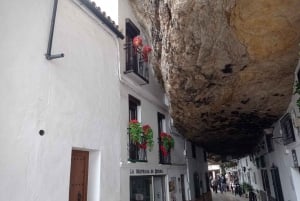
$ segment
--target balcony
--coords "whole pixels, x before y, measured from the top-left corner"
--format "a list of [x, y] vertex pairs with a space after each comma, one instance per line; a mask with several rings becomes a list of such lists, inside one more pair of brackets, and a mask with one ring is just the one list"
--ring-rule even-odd
[[146, 145], [145, 147], [146, 140], [143, 139], [141, 144], [137, 144], [133, 143], [131, 139], [130, 140], [130, 135], [128, 135], [129, 137], [128, 152], [129, 150], [129, 157], [128, 161], [135, 162], [147, 162], [147, 156]]
[[161, 132], [158, 141], [159, 139], [159, 156], [160, 160], [159, 163], [162, 164], [171, 164], [171, 149], [173, 149], [175, 144], [174, 139], [170, 134], [163, 132]]
[[140, 49], [134, 49], [132, 43], [133, 42], [129, 42], [125, 44], [126, 56], [126, 69], [124, 73], [125, 74], [131, 79], [135, 82], [140, 85], [148, 84], [149, 82], [149, 77], [148, 62], [145, 61], [142, 55], [142, 53]]
[[159, 163], [162, 164], [169, 164], [170, 166], [171, 162], [171, 155], [170, 151], [167, 151], [167, 154], [164, 154], [160, 149], [160, 159]]

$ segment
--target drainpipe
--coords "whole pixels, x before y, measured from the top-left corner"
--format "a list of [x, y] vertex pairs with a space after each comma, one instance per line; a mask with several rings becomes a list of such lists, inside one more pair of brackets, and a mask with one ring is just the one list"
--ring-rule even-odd
[[64, 57], [64, 54], [63, 53], [59, 54], [52, 55], [51, 53], [53, 37], [55, 22], [57, 8], [58, 0], [54, 0], [54, 2], [52, 16], [50, 30], [48, 42], [47, 53], [45, 55], [46, 59], [49, 60], [60, 58]]

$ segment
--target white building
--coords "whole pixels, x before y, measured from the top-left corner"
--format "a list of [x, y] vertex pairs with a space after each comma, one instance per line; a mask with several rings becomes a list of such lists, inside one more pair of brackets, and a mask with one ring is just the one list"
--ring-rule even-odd
[[[199, 165], [192, 168], [187, 163], [190, 154], [189, 150], [191, 146], [172, 126], [168, 110], [168, 104], [164, 92], [156, 79], [152, 68], [148, 62], [143, 59], [143, 55], [136, 49], [132, 45], [132, 41], [136, 36], [140, 36], [143, 40], [144, 47], [151, 42], [142, 34], [142, 29], [138, 23], [127, 1], [119, 1], [119, 20], [120, 29], [125, 30], [126, 40], [120, 42], [119, 46], [124, 48], [120, 48], [120, 59], [121, 105], [121, 151], [121, 196], [123, 200], [168, 201], [195, 200], [194, 187], [189, 187], [195, 183], [189, 183], [190, 180], [189, 171], [198, 171], [201, 178], [198, 177], [196, 187], [202, 197], [207, 190], [204, 180], [204, 172], [207, 171], [207, 165], [202, 157], [198, 158]], [[129, 120], [137, 120], [144, 125], [149, 125], [153, 131], [153, 135], [154, 145], [151, 151], [139, 147], [132, 143], [130, 135], [128, 133]], [[164, 155], [160, 147], [162, 141], [160, 135], [163, 132], [169, 133], [175, 141], [175, 146], [171, 151]], [[199, 147], [196, 153], [201, 152]]]
[[209, 184], [209, 175], [207, 159], [207, 154], [204, 150], [204, 149], [198, 146], [191, 142], [187, 142], [186, 145], [186, 157], [188, 180], [188, 185], [189, 191], [187, 195], [188, 200], [211, 200], [211, 196]]
[[[251, 184], [256, 191], [259, 199], [263, 201], [267, 200], [288, 201], [300, 201], [300, 167], [299, 163], [300, 151], [300, 116], [299, 107], [295, 104], [299, 98], [299, 94], [295, 94], [292, 98], [290, 105], [288, 108], [286, 113], [270, 128], [265, 128], [265, 135], [257, 146], [254, 154], [240, 160], [238, 166], [240, 178], [240, 183], [245, 182]], [[300, 62], [297, 68], [295, 78], [296, 76], [295, 86], [300, 79]]]
[[[114, 1], [115, 8], [119, 10], [118, 19], [119, 28], [94, 4], [86, 0], [60, 0], [56, 11], [57, 0], [31, 1], [1, 1], [0, 8], [2, 22], [0, 47], [1, 55], [0, 91], [2, 99], [0, 103], [1, 112], [0, 147], [0, 175], [1, 181], [0, 200], [17, 201], [21, 200], [66, 201], [80, 200], [84, 201], [153, 200], [161, 201], [178, 200], [193, 200], [195, 196], [190, 186], [189, 170], [194, 167], [187, 165], [188, 146], [186, 140], [171, 129], [168, 109], [163, 92], [153, 75], [151, 66], [139, 68], [132, 72], [125, 63], [132, 62], [132, 54], [126, 53], [125, 45], [132, 41], [132, 37], [144, 34], [137, 32], [140, 28], [132, 13], [127, 1]], [[128, 133], [128, 121], [133, 118], [152, 127], [154, 135], [154, 145], [151, 152], [146, 151], [147, 159], [138, 152], [132, 151]], [[169, 132], [175, 140], [175, 146], [166, 156], [162, 155], [159, 146], [159, 132]], [[207, 170], [203, 157], [196, 163], [199, 174], [199, 189], [201, 196], [208, 191], [204, 182], [204, 175]], [[197, 155], [201, 153], [203, 149], [197, 148]], [[144, 189], [137, 189], [139, 185], [144, 185]]]
[[209, 164], [208, 167], [208, 171], [210, 172], [210, 176], [214, 179], [217, 178], [218, 173], [220, 176], [221, 172], [221, 168], [220, 165], [216, 164]]
[[[47, 50], [51, 22], [54, 4], [54, 0], [36, 1], [1, 1], [0, 6], [2, 23], [0, 48], [1, 54], [1, 81], [0, 91], [2, 99], [0, 104], [2, 125], [0, 129], [1, 155], [0, 175], [1, 181], [0, 200], [18, 201], [23, 200], [42, 200], [46, 201], [61, 200], [87, 200], [91, 201], [102, 200], [120, 201], [120, 155], [121, 151], [120, 138], [120, 94], [118, 44], [121, 36], [111, 30], [89, 9], [79, 1], [67, 0], [59, 0], [56, 15], [56, 20], [52, 44], [52, 52]], [[54, 59], [50, 57], [59, 53], [63, 53], [65, 57]], [[47, 54], [49, 61], [44, 57]], [[75, 181], [73, 175], [77, 175]]]

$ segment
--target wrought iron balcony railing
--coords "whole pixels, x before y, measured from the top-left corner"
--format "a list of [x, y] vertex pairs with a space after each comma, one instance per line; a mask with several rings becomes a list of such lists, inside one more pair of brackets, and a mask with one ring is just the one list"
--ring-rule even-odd
[[171, 164], [171, 155], [169, 151], [167, 155], [162, 155], [161, 153], [160, 158], [160, 164]]
[[129, 138], [128, 150], [129, 154], [129, 159], [127, 160], [134, 162], [147, 162], [147, 153], [146, 148], [144, 143], [146, 143], [144, 139], [142, 139], [142, 143], [140, 144], [133, 143], [131, 139], [130, 134], [128, 134]]
[[143, 58], [142, 53], [140, 49], [134, 49], [132, 42], [130, 42], [125, 44], [126, 58], [126, 69], [124, 73], [128, 75], [132, 79], [139, 84], [148, 84], [149, 82], [149, 77], [148, 62], [146, 62]]
[[159, 143], [159, 160], [160, 158], [159, 163], [162, 164], [171, 164], [171, 152], [170, 150], [166, 150], [162, 147], [162, 143], [160, 141]]

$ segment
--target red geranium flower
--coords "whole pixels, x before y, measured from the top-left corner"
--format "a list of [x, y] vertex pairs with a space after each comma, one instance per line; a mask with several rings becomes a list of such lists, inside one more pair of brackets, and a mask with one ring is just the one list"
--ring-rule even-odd
[[164, 150], [169, 151], [170, 151], [170, 149], [174, 147], [174, 141], [173, 137], [169, 134], [164, 132], [161, 132], [160, 135], [161, 146], [164, 147]]
[[163, 156], [167, 156], [168, 155], [168, 151], [166, 150], [164, 146], [160, 145], [160, 149], [163, 155]]

